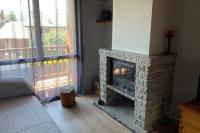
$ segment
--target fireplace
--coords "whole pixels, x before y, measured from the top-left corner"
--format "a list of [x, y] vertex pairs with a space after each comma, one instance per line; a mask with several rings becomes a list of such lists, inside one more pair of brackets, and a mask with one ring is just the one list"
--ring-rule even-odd
[[[166, 122], [169, 116], [171, 100], [171, 92], [173, 80], [175, 57], [174, 55], [170, 55], [152, 56], [133, 53], [122, 51], [112, 50], [100, 49], [100, 87], [101, 91], [100, 96], [102, 102], [106, 104], [105, 107], [109, 107], [109, 110], [113, 109], [117, 105], [115, 112], [119, 113], [113, 115], [115, 119], [124, 119], [124, 121], [130, 120], [129, 124], [123, 123], [123, 120], [119, 122], [127, 125], [126, 126], [130, 128], [134, 131], [141, 133], [149, 132], [161, 126]], [[126, 103], [134, 103], [129, 106], [130, 108], [125, 107]], [[130, 114], [126, 112], [126, 109], [130, 109]], [[118, 104], [122, 102], [122, 105], [118, 105]], [[125, 112], [119, 112], [123, 110]], [[126, 98], [126, 100], [122, 99]]]
[[111, 81], [110, 82], [113, 87], [115, 87], [120, 90], [126, 93], [129, 93], [130, 95], [134, 95], [135, 85], [135, 78], [136, 64], [134, 63], [132, 63], [125, 61], [117, 59], [111, 59], [111, 69], [110, 73], [111, 79], [110, 77]]

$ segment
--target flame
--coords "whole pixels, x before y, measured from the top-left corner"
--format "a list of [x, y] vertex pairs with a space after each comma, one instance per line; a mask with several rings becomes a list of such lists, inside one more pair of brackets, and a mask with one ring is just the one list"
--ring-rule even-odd
[[113, 72], [114, 75], [126, 75], [128, 73], [128, 69], [125, 67], [121, 67], [123, 68], [115, 68]]

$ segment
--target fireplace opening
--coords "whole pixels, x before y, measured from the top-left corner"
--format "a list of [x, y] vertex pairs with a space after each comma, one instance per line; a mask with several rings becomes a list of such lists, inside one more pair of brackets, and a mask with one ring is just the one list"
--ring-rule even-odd
[[110, 84], [114, 87], [122, 91], [131, 95], [134, 95], [135, 91], [135, 78], [136, 68], [136, 64], [132, 63], [117, 59], [111, 59], [111, 63], [110, 80]]

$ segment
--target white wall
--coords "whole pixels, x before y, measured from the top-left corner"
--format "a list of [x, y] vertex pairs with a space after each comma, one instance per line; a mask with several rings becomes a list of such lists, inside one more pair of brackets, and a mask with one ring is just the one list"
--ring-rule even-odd
[[113, 3], [113, 34], [112, 45], [112, 49], [122, 50], [126, 51], [139, 53], [148, 55], [149, 53], [150, 36], [151, 22], [152, 8], [153, 0], [114, 0]]
[[178, 105], [187, 101], [189, 101], [195, 98], [196, 94], [198, 80], [198, 76], [200, 71], [200, 9], [199, 4], [200, 6], [200, 1], [198, 0], [176, 0], [175, 6], [173, 12], [174, 10], [173, 18], [174, 16], [174, 29], [176, 30], [177, 34], [177, 35], [174, 42], [176, 45], [175, 50], [178, 54], [175, 72], [174, 86], [173, 91], [173, 98], [172, 115], [174, 118], [178, 118], [179, 114]]
[[108, 48], [112, 45], [109, 43], [111, 39], [112, 38], [106, 38], [106, 34], [108, 36], [112, 36], [110, 35], [109, 34], [109, 26], [106, 28], [105, 24], [97, 23], [96, 22], [97, 19], [99, 14], [104, 7], [106, 3], [102, 1], [98, 0], [82, 0], [82, 18], [83, 38], [83, 46], [84, 62], [84, 66], [83, 64], [84, 69], [83, 71], [84, 89], [91, 89], [92, 87], [92, 81], [93, 81], [95, 77], [99, 76], [99, 48]]
[[168, 30], [171, 29], [171, 9], [173, 0], [116, 0], [112, 2], [114, 7], [113, 10], [114, 11], [113, 18], [113, 39], [112, 48], [115, 49], [144, 54], [157, 55], [162, 54], [166, 51], [167, 47], [167, 40], [164, 33]]
[[167, 40], [165, 36], [165, 33], [166, 31], [171, 29], [171, 23], [172, 19], [171, 18], [171, 14], [173, 2], [173, 0], [154, 0], [153, 3], [152, 19], [151, 28], [150, 46], [150, 55], [157, 55], [162, 54], [166, 51], [167, 47]]

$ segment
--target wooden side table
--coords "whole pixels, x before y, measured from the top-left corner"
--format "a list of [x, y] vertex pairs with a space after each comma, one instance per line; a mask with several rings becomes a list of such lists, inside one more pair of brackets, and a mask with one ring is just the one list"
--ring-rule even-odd
[[75, 103], [75, 91], [73, 87], [71, 86], [67, 86], [60, 88], [60, 93], [61, 103], [63, 107], [72, 107]]
[[195, 101], [190, 101], [192, 102], [188, 102], [180, 106], [181, 112], [180, 116], [179, 133], [200, 133], [200, 103], [199, 103]]

